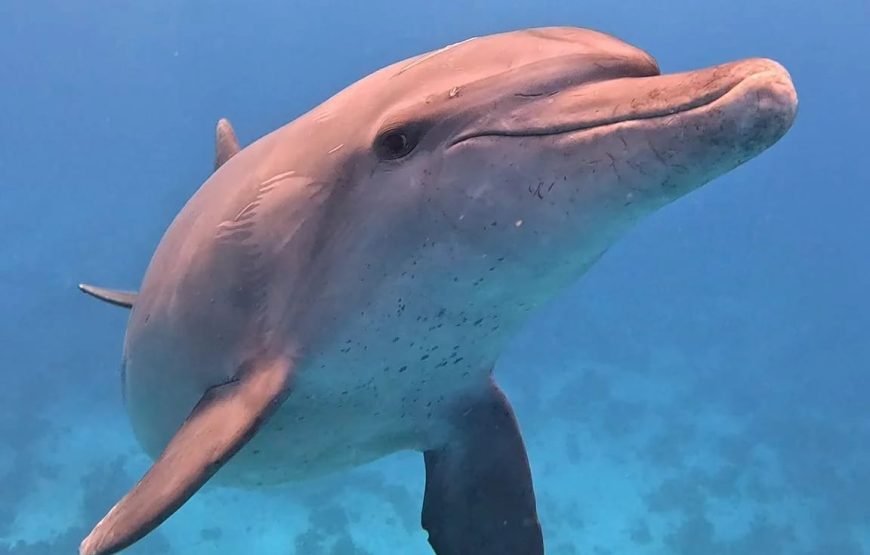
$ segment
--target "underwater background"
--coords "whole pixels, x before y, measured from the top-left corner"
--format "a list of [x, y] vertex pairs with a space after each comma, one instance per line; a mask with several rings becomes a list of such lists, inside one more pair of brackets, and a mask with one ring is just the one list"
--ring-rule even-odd
[[[870, 2], [862, 0], [495, 1], [337, 1], [1, 0], [0, 5], [0, 489], [0, 554], [33, 555], [76, 553], [79, 541], [149, 466], [123, 411], [118, 367], [127, 311], [97, 302], [76, 290], [79, 281], [136, 289], [154, 248], [171, 219], [212, 170], [214, 122], [229, 117], [244, 145], [294, 118], [354, 81], [391, 62], [473, 36], [539, 25], [577, 25], [606, 31], [655, 55], [665, 73], [755, 56], [773, 57], [789, 68], [801, 99], [797, 121], [785, 138], [759, 157], [642, 221], [567, 293], [535, 316], [500, 359], [496, 374], [514, 404], [530, 455], [548, 555], [870, 555], [870, 117]], [[252, 492], [207, 487], [127, 554], [379, 555], [432, 553], [418, 521], [423, 489], [422, 456], [403, 453], [327, 479]]]

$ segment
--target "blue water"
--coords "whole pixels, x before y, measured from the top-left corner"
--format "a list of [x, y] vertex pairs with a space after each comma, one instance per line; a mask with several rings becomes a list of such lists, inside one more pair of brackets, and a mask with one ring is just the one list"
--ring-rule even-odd
[[[135, 441], [122, 407], [118, 370], [126, 313], [78, 294], [79, 280], [135, 289], [158, 239], [178, 209], [212, 169], [212, 128], [218, 117], [229, 116], [244, 144], [301, 114], [344, 86], [387, 63], [476, 35], [538, 25], [580, 25], [607, 31], [654, 54], [666, 73], [757, 55], [776, 58], [791, 71], [802, 103], [791, 133], [763, 155], [643, 221], [552, 307], [537, 314], [501, 359], [497, 372], [518, 413], [531, 457], [549, 555], [870, 555], [870, 223], [870, 114], [870, 5], [866, 1], [752, 0], [403, 2], [335, 0], [330, 2], [114, 0], [4, 0], [0, 5], [0, 421], [0, 554], [74, 554], [81, 539], [149, 464]], [[328, 479], [254, 493], [206, 488], [129, 554], [431, 554], [418, 521], [423, 479], [420, 455], [403, 454]]]

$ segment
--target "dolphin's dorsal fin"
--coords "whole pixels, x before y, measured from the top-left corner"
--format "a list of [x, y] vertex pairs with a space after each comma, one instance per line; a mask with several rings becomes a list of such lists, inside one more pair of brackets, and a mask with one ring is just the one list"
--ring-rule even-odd
[[109, 289], [82, 283], [83, 284], [79, 284], [79, 289], [85, 293], [103, 301], [125, 308], [132, 308], [138, 293], [134, 291], [118, 290]]
[[105, 555], [117, 553], [151, 531], [177, 510], [189, 498], [225, 463], [251, 439], [260, 427], [281, 404], [290, 391], [293, 374], [293, 366], [291, 360], [282, 358], [274, 361], [259, 361], [240, 371], [234, 380], [207, 390], [186, 420], [142, 479], [105, 516], [82, 543], [79, 551], [79, 555]]
[[216, 128], [216, 145], [214, 169], [216, 170], [234, 155], [241, 150], [237, 137], [231, 124], [226, 118], [221, 118], [218, 122]]

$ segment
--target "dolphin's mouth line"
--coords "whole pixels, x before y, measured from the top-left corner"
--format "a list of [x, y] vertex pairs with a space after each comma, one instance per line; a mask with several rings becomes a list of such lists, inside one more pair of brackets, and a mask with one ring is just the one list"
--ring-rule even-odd
[[737, 88], [744, 81], [742, 80], [729, 86], [715, 89], [687, 102], [675, 105], [666, 109], [652, 110], [647, 113], [631, 114], [607, 117], [579, 124], [566, 124], [549, 128], [533, 129], [474, 131], [460, 135], [449, 144], [448, 148], [452, 147], [473, 139], [505, 137], [510, 138], [525, 138], [557, 136], [596, 129], [622, 123], [649, 120], [683, 114], [709, 106], [715, 103]]

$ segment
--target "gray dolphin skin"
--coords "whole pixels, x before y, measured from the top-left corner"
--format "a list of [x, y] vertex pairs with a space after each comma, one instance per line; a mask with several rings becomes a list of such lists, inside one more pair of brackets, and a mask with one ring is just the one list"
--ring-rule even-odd
[[427, 473], [421, 520], [436, 555], [538, 555], [545, 552], [529, 464], [514, 412], [492, 377], [496, 358], [532, 312], [573, 283], [641, 218], [754, 157], [778, 141], [792, 125], [797, 111], [797, 96], [787, 70], [767, 58], [747, 59], [689, 72], [662, 75], [652, 56], [611, 36], [582, 28], [546, 27], [478, 37], [391, 65], [353, 84], [304, 115], [241, 149], [228, 121], [218, 123], [215, 170], [177, 215], [158, 245], [137, 293], [82, 286], [89, 294], [131, 309], [123, 349], [122, 367], [125, 401], [137, 440], [156, 461], [140, 481], [108, 513], [81, 544], [80, 555], [115, 554], [152, 531], [206, 483], [253, 487], [302, 480], [358, 466], [401, 450], [422, 451]]

